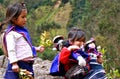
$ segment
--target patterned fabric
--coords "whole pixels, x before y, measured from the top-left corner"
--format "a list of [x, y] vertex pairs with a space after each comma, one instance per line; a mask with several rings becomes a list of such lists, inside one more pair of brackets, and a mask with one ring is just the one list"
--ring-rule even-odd
[[107, 79], [105, 72], [103, 69], [100, 69], [96, 70], [92, 70], [87, 74], [86, 75], [83, 79]]
[[91, 48], [92, 49], [88, 48], [90, 49], [86, 52], [88, 53], [90, 58], [89, 59], [88, 61], [91, 68], [92, 69], [96, 69], [94, 70], [99, 69], [103, 69], [102, 64], [98, 63], [97, 60], [98, 56], [99, 57], [103, 55], [95, 49]]

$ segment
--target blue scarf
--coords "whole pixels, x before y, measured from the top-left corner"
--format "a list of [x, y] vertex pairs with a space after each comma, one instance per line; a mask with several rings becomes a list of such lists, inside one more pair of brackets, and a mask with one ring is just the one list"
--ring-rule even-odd
[[[22, 34], [30, 46], [32, 50], [34, 58], [36, 56], [36, 51], [35, 49], [34, 46], [32, 46], [32, 41], [31, 41], [30, 35], [27, 29], [25, 27], [20, 27], [20, 26], [12, 26], [12, 25], [8, 25], [7, 31], [6, 29], [5, 36], [4, 37], [6, 37], [6, 34], [9, 33], [10, 31], [15, 31], [21, 34]], [[4, 42], [6, 44], [5, 39], [4, 39]], [[6, 47], [6, 46], [5, 46]], [[6, 48], [7, 49], [7, 48]]]

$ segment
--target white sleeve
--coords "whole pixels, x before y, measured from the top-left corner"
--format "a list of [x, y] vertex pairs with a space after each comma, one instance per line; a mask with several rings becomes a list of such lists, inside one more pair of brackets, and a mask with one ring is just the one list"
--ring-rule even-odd
[[86, 62], [84, 58], [82, 56], [78, 56], [77, 58], [78, 62], [78, 65], [82, 66], [86, 66]]
[[8, 58], [11, 64], [12, 63], [17, 62], [18, 61], [16, 56], [15, 45], [15, 41], [16, 41], [15, 37], [12, 33], [8, 33], [6, 36], [6, 41], [8, 54]]

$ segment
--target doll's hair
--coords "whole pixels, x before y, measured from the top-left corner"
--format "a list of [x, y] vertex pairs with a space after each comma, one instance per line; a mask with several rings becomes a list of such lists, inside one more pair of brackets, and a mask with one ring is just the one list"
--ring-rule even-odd
[[62, 35], [58, 35], [53, 38], [53, 43], [57, 43], [61, 40], [64, 40], [64, 37]]
[[63, 47], [67, 47], [70, 46], [69, 41], [64, 39], [65, 38], [61, 35], [58, 35], [53, 38], [53, 42], [55, 50], [60, 51]]
[[74, 27], [69, 31], [68, 35], [68, 39], [72, 42], [77, 41], [81, 41], [85, 42], [86, 38], [85, 36], [85, 32], [81, 29], [76, 27]]
[[90, 40], [88, 40], [85, 44], [84, 49], [85, 47], [85, 51], [88, 51], [89, 49], [89, 44], [94, 43], [95, 44], [95, 48], [97, 51], [97, 46], [94, 38], [90, 38]]
[[7, 23], [11, 23], [12, 25], [12, 20], [15, 19], [17, 19], [21, 13], [23, 9], [26, 9], [25, 3], [14, 3], [16, 4], [9, 5], [6, 12], [6, 17], [4, 21], [0, 23], [0, 32], [2, 30], [2, 26]]

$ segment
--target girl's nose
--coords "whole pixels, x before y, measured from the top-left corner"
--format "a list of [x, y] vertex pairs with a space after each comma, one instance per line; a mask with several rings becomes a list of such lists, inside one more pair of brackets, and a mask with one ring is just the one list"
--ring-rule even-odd
[[26, 23], [27, 19], [27, 18], [24, 19]]

